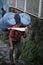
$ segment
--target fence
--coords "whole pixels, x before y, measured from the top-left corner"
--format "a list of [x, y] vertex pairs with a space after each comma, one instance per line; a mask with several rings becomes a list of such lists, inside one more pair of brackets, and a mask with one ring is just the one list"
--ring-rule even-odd
[[1, 1], [3, 2], [3, 6], [6, 10], [8, 13], [9, 7], [13, 7], [22, 11], [30, 14], [39, 18], [43, 19], [43, 0], [4, 0], [4, 3], [3, 0]]

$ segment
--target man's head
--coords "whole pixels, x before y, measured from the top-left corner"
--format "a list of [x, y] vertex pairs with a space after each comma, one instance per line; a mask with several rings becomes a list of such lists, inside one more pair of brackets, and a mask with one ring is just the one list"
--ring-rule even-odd
[[16, 23], [16, 24], [20, 24], [21, 20], [19, 14], [15, 14], [14, 19], [15, 17]]

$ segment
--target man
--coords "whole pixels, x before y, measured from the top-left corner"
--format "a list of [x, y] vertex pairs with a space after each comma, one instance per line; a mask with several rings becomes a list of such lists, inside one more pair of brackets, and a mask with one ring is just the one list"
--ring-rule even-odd
[[[9, 35], [10, 48], [10, 60], [13, 65], [13, 60], [14, 62], [13, 57], [14, 46], [15, 44], [17, 48], [17, 52], [15, 56], [15, 60], [18, 60], [21, 53], [21, 47], [20, 43], [21, 37], [22, 36], [26, 37], [27, 36], [27, 32], [22, 32], [14, 30], [10, 30]], [[15, 28], [20, 27], [20, 20], [21, 22], [20, 17], [17, 13], [14, 18], [15, 18], [16, 22], [16, 25], [12, 26], [12, 28]]]

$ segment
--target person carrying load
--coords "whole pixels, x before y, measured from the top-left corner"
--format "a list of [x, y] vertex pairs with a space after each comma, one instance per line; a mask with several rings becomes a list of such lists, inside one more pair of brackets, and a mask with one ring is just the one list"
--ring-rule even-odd
[[[10, 55], [9, 53], [11, 64], [15, 63], [14, 62], [13, 55], [14, 48], [14, 46], [15, 44], [17, 48], [17, 52], [15, 56], [15, 60], [18, 60], [21, 53], [21, 47], [20, 42], [22, 35], [25, 39], [27, 36], [27, 32], [28, 28], [26, 28], [26, 30], [22, 32], [17, 30], [10, 29], [9, 33], [9, 37], [10, 47], [10, 53], [9, 51]], [[11, 28], [15, 28], [20, 27], [20, 22], [21, 22], [19, 14], [15, 14], [14, 19], [15, 17], [16, 24], [11, 27]]]

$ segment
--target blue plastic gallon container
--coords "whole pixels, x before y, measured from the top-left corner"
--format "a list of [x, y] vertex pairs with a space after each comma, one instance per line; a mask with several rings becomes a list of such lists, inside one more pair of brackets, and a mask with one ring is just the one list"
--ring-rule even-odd
[[25, 26], [29, 25], [31, 21], [31, 17], [27, 14], [25, 13], [21, 13], [20, 15], [19, 13], [21, 20], [21, 24], [25, 25]]
[[16, 24], [16, 22], [14, 18], [15, 14], [16, 13], [13, 13], [9, 12], [11, 13], [7, 13], [3, 16], [4, 17], [0, 19], [0, 30], [5, 30], [7, 26], [8, 27], [9, 27]]
[[16, 13], [9, 12], [11, 13], [6, 13], [3, 18], [4, 23], [9, 26], [11, 26], [15, 24], [16, 24], [16, 22], [14, 18], [15, 14]]

